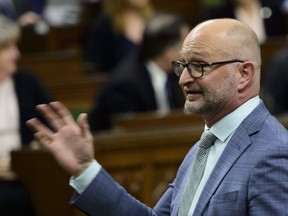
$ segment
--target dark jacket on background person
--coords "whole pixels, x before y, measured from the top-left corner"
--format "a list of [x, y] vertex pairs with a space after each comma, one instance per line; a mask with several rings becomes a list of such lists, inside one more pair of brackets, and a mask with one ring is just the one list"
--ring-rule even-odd
[[269, 110], [272, 114], [277, 115], [286, 114], [288, 111], [288, 102], [287, 98], [288, 88], [288, 75], [287, 71], [288, 65], [288, 45], [274, 54], [268, 63], [266, 70], [264, 71], [262, 92], [263, 98]]
[[84, 51], [84, 61], [88, 63], [93, 65], [93, 72], [111, 72], [122, 59], [137, 48], [138, 46], [119, 31], [115, 30], [115, 27], [114, 27], [110, 17], [102, 13], [94, 22], [90, 31]]
[[[112, 116], [115, 114], [126, 114], [157, 111], [166, 113], [174, 109], [183, 108], [184, 98], [181, 88], [178, 84], [178, 78], [173, 72], [171, 61], [176, 58], [180, 58], [179, 53], [179, 47], [186, 36], [186, 31], [189, 32], [190, 28], [186, 21], [176, 15], [163, 12], [157, 12], [147, 22], [145, 28], [142, 41], [138, 48], [122, 60], [112, 72], [112, 76], [96, 96], [90, 113], [87, 117], [92, 131], [112, 129]], [[154, 74], [157, 76], [157, 67], [165, 73], [163, 80], [159, 79], [159, 86], [154, 87]], [[156, 66], [156, 69], [148, 72], [147, 63], [153, 62]], [[161, 100], [166, 100], [167, 110], [163, 109]], [[166, 99], [159, 99], [159, 108], [157, 98], [159, 93]], [[161, 88], [158, 93], [158, 87]], [[158, 77], [155, 81], [158, 82]]]
[[33, 134], [30, 128], [27, 128], [26, 121], [34, 117], [39, 117], [39, 115], [35, 109], [36, 105], [44, 103], [49, 103], [52, 99], [47, 90], [43, 86], [41, 82], [35, 77], [32, 72], [25, 70], [21, 69], [16, 72], [13, 76], [19, 109], [21, 142], [24, 146], [28, 144], [33, 140]]

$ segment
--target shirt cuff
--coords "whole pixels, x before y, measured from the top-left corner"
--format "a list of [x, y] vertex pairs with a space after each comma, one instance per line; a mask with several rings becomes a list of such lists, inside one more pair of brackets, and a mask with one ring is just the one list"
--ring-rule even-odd
[[79, 194], [83, 193], [83, 192], [89, 185], [98, 174], [99, 173], [101, 169], [101, 165], [95, 160], [93, 160], [93, 161], [91, 164], [82, 174], [75, 178], [72, 176], [69, 181], [69, 185], [75, 189]]

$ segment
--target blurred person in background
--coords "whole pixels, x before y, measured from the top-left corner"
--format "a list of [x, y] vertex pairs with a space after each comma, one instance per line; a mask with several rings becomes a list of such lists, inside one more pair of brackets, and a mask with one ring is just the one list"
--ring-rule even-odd
[[0, 102], [0, 187], [0, 215], [19, 216], [34, 216], [34, 209], [28, 193], [15, 174], [11, 171], [10, 162], [10, 152], [24, 147], [28, 147], [34, 139], [32, 131], [28, 128], [25, 122], [32, 117], [38, 116], [34, 109], [35, 105], [50, 102], [51, 98], [36, 77], [30, 72], [18, 69], [17, 64], [20, 54], [17, 45], [20, 35], [20, 28], [18, 24], [2, 15], [0, 15]]
[[34, 25], [42, 19], [42, 14], [46, 4], [46, 0], [0, 0], [0, 13], [4, 15], [10, 19], [17, 21], [20, 26], [23, 26]]
[[282, 115], [288, 113], [288, 102], [287, 98], [288, 88], [288, 75], [287, 71], [288, 65], [288, 47], [286, 46], [273, 55], [269, 61], [266, 70], [264, 71], [263, 82], [263, 87], [261, 92], [265, 103], [271, 113], [275, 115]]
[[79, 24], [80, 22], [81, 14], [83, 10], [83, 0], [46, 0], [47, 2], [43, 15], [49, 26], [57, 27], [70, 26], [74, 26]]
[[103, 87], [100, 92], [96, 94], [93, 106], [89, 116], [89, 123], [93, 132], [110, 129], [113, 128], [112, 115], [119, 114], [124, 115], [144, 112], [155, 111], [162, 115], [166, 114], [175, 109], [183, 108], [184, 98], [181, 90], [178, 84], [178, 79], [173, 72], [171, 60], [179, 58], [179, 52], [182, 42], [187, 35], [190, 29], [189, 25], [180, 17], [172, 14], [164, 13], [155, 13], [148, 21], [144, 33], [142, 42], [137, 50], [133, 52], [122, 61], [114, 70], [112, 76]]
[[142, 39], [143, 31], [147, 20], [153, 13], [153, 7], [150, 2], [150, 0], [106, 0], [102, 2], [102, 7], [103, 13], [102, 13], [96, 17], [89, 30], [84, 49], [84, 62], [88, 71], [95, 72], [111, 72], [116, 65], [126, 56], [138, 47]]
[[287, 36], [287, 15], [283, 12], [282, 6], [283, 0], [226, 0], [226, 4], [222, 5], [218, 7], [212, 7], [207, 9], [207, 18], [211, 19], [216, 18], [235, 18], [247, 24], [254, 30], [258, 37], [260, 43], [264, 43], [268, 39], [272, 37]]

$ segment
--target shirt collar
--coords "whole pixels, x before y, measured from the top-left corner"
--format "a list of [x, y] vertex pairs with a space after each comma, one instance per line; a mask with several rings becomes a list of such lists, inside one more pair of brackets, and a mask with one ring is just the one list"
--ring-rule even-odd
[[[259, 96], [256, 96], [243, 104], [235, 110], [227, 115], [221, 119], [210, 128], [211, 132], [220, 140], [223, 142], [232, 134], [241, 123], [256, 107], [260, 102], [260, 100]], [[205, 130], [209, 128], [205, 124]]]

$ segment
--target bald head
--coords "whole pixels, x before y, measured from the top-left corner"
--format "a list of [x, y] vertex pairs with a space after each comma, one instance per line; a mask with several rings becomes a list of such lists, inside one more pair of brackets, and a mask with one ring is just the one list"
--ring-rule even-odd
[[209, 20], [201, 23], [194, 28], [185, 39], [182, 51], [189, 48], [189, 44], [195, 42], [197, 39], [198, 46], [208, 46], [219, 55], [220, 54], [229, 58], [235, 59], [248, 60], [254, 63], [256, 71], [260, 74], [261, 60], [260, 45], [257, 37], [254, 31], [247, 25], [237, 20], [233, 19], [226, 19], [219, 19]]

